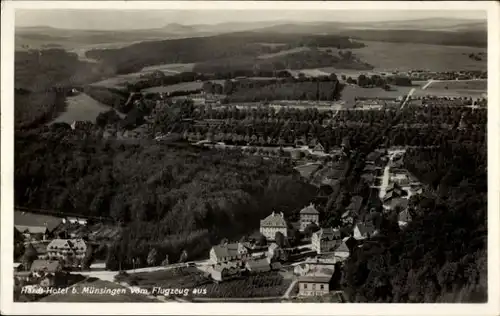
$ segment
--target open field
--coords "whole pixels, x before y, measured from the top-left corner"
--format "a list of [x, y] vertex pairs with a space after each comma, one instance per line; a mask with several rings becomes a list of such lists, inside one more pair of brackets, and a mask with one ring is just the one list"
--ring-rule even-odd
[[432, 81], [426, 90], [429, 89], [437, 89], [458, 90], [479, 90], [485, 92], [487, 91], [487, 80], [458, 80], [460, 81], [454, 80], [456, 81]]
[[113, 108], [103, 104], [84, 93], [80, 93], [78, 94], [67, 98], [67, 107], [65, 112], [62, 113], [50, 123], [63, 122], [70, 124], [74, 121], [88, 121], [95, 122], [95, 119], [99, 113], [105, 112]]
[[301, 52], [305, 51], [309, 51], [311, 49], [308, 47], [297, 47], [290, 49], [281, 51], [276, 53], [266, 54], [258, 56], [259, 59], [266, 59], [275, 57], [282, 56], [289, 54]]
[[293, 280], [284, 278], [279, 272], [269, 272], [267, 273], [261, 273], [257, 275], [252, 275], [245, 278], [225, 281], [219, 284], [212, 283], [199, 287], [207, 289], [206, 297], [221, 298], [239, 298], [278, 297], [284, 295]]
[[[414, 69], [429, 69], [433, 71], [468, 70], [487, 70], [487, 60], [477, 61], [469, 58], [467, 54], [472, 53], [486, 52], [485, 48], [447, 46], [423, 44], [403, 43], [396, 43], [364, 41], [366, 47], [351, 50], [356, 56], [374, 66], [376, 71], [398, 70], [402, 71]], [[418, 53], [418, 58], [415, 57], [415, 53]]]
[[409, 87], [397, 86], [391, 86], [391, 91], [386, 91], [381, 88], [366, 88], [360, 87], [356, 85], [346, 85], [341, 94], [341, 100], [345, 101], [346, 107], [352, 107], [355, 102], [355, 97], [380, 98], [393, 98], [402, 97], [408, 94], [411, 89], [416, 87], [407, 86]]
[[141, 73], [147, 73], [156, 71], [160, 71], [168, 73], [171, 72], [175, 73], [186, 72], [191, 72], [194, 66], [194, 63], [179, 63], [177, 64], [167, 64], [157, 65], [145, 67], [141, 70]]
[[191, 82], [186, 82], [167, 86], [163, 86], [153, 87], [142, 90], [143, 92], [148, 93], [170, 93], [176, 91], [195, 91], [201, 89], [203, 85], [203, 82], [193, 81]]
[[196, 268], [183, 268], [148, 272], [134, 273], [127, 276], [124, 280], [130, 284], [138, 286], [142, 288], [151, 288], [158, 286], [165, 288], [194, 288], [211, 281], [203, 276], [204, 273]]
[[[48, 296], [40, 300], [40, 302], [105, 302], [109, 303], [130, 302], [160, 302], [147, 297], [143, 294], [138, 294], [132, 293], [129, 289], [115, 283], [96, 279], [90, 279], [80, 283], [71, 288], [76, 289], [75, 293], [70, 290], [67, 294], [56, 294]], [[92, 294], [84, 291], [84, 289], [93, 289], [99, 291], [99, 289], [104, 290], [108, 290], [109, 292], [105, 294], [97, 293]], [[110, 292], [114, 290], [114, 295]]]

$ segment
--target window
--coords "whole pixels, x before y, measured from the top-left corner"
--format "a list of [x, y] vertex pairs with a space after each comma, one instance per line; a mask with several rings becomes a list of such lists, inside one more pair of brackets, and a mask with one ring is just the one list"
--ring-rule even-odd
[[320, 286], [320, 290], [324, 290], [324, 284], [321, 284]]

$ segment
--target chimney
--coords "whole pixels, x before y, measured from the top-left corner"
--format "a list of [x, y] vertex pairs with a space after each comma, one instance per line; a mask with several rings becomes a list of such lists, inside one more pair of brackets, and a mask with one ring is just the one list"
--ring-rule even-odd
[[280, 215], [283, 219], [284, 217], [284, 216], [283, 212], [280, 212]]
[[273, 211], [272, 214], [272, 216], [275, 216], [275, 211]]

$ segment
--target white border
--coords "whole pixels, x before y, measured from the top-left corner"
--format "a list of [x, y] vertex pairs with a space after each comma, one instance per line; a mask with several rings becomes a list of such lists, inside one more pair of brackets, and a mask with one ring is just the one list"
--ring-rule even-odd
[[[499, 236], [498, 232], [499, 216], [499, 176], [498, 172], [499, 152], [498, 139], [500, 125], [498, 112], [500, 103], [498, 89], [500, 85], [498, 78], [499, 70], [499, 4], [493, 1], [447, 2], [412, 2], [408, 1], [388, 2], [379, 1], [347, 2], [285, 1], [281, 2], [259, 1], [213, 1], [155, 1], [2, 1], [1, 30], [1, 105], [1, 157], [1, 200], [2, 204], [1, 219], [1, 300], [0, 311], [4, 314], [50, 314], [54, 315], [127, 314], [156, 314], [193, 315], [197, 314], [222, 315], [266, 314], [271, 315], [331, 315], [335, 314], [350, 315], [499, 315]], [[488, 110], [488, 246], [488, 290], [489, 300], [487, 304], [339, 304], [319, 303], [298, 304], [294, 303], [281, 304], [271, 303], [212, 303], [208, 304], [172, 303], [131, 303], [13, 303], [12, 251], [13, 245], [13, 105], [14, 9], [139, 9], [198, 10], [211, 9], [216, 10], [317, 10], [488, 10], [488, 71], [489, 75], [488, 86], [489, 105]]]

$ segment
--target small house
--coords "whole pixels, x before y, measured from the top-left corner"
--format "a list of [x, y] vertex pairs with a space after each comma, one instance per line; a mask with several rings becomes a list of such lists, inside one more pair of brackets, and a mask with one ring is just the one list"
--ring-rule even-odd
[[210, 252], [210, 260], [216, 264], [225, 263], [233, 261], [238, 261], [243, 259], [248, 256], [248, 249], [241, 243], [229, 243], [229, 244], [213, 246]]
[[298, 278], [299, 294], [301, 296], [321, 296], [329, 293], [332, 288], [332, 283], [334, 271], [335, 271], [333, 267], [321, 267], [319, 266], [312, 269], [308, 272]]
[[407, 226], [409, 222], [413, 221], [412, 220], [412, 217], [408, 208], [406, 208], [398, 214], [398, 224], [400, 228], [403, 228]]
[[260, 259], [253, 259], [246, 261], [245, 268], [250, 272], [258, 273], [263, 272], [267, 272], [271, 270], [270, 259], [268, 258], [262, 258]]
[[357, 223], [354, 228], [353, 235], [356, 240], [360, 240], [367, 239], [375, 235], [376, 235], [376, 231], [375, 227], [371, 224], [367, 223], [365, 224], [361, 223]]
[[312, 250], [313, 250], [320, 254], [327, 252], [333, 251], [334, 248], [340, 244], [341, 234], [339, 229], [327, 228], [323, 228], [318, 231], [314, 233], [311, 238], [312, 246]]
[[233, 262], [229, 262], [225, 263], [215, 264], [211, 270], [211, 276], [214, 281], [219, 282], [225, 281], [228, 280], [242, 276], [241, 275], [241, 270], [239, 266], [235, 263]]

